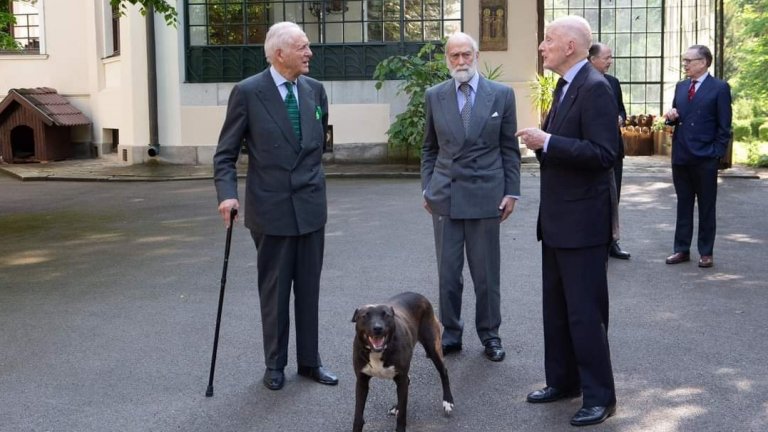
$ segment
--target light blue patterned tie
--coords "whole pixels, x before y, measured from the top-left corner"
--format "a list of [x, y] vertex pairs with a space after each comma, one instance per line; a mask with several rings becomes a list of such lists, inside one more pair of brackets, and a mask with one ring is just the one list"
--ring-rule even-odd
[[285, 85], [287, 89], [287, 94], [285, 98], [285, 102], [289, 119], [291, 123], [293, 129], [299, 141], [301, 141], [301, 131], [299, 111], [297, 100], [293, 92], [293, 88], [294, 84], [290, 81], [286, 81]]

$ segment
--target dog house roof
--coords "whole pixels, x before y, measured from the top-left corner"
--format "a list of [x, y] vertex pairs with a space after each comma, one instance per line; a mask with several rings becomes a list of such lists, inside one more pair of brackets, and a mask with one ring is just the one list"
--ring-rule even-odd
[[49, 125], [64, 126], [69, 126], [86, 125], [91, 124], [90, 119], [79, 110], [73, 106], [53, 88], [41, 87], [36, 88], [27, 88], [13, 89], [9, 90], [8, 94], [0, 104], [0, 114], [2, 114], [14, 101], [29, 108], [33, 111], [39, 114], [43, 122]]

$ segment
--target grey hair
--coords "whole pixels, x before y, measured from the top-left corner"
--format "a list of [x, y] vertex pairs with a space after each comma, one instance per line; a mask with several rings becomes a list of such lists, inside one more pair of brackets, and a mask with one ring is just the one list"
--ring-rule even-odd
[[[479, 51], [479, 47], [477, 42], [474, 38], [467, 34], [463, 32], [456, 32], [450, 35], [446, 41], [444, 48], [447, 50], [449, 43], [456, 42], [461, 39], [466, 40], [470, 42], [474, 52], [476, 55]], [[446, 54], [445, 58], [446, 64], [450, 71], [450, 62], [448, 57]]]
[[276, 50], [287, 47], [292, 41], [293, 36], [305, 33], [295, 22], [284, 21], [273, 24], [269, 29], [266, 35], [264, 46], [265, 54], [267, 61], [271, 64]]
[[710, 50], [707, 46], [703, 45], [692, 45], [688, 50], [696, 50], [699, 55], [705, 59], [706, 64], [707, 68], [711, 66], [713, 60], [713, 56]]

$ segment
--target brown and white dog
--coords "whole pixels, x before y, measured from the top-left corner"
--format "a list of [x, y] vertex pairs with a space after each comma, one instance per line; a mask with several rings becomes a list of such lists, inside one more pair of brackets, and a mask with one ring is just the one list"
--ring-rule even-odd
[[448, 375], [443, 358], [441, 338], [441, 326], [436, 318], [431, 303], [422, 295], [410, 292], [405, 292], [392, 297], [387, 303], [361, 306], [355, 312], [351, 321], [356, 323], [356, 334], [353, 345], [353, 364], [356, 377], [356, 399], [353, 432], [361, 432], [364, 424], [363, 414], [368, 393], [370, 377], [375, 377], [394, 380], [397, 388], [397, 404], [391, 412], [396, 415], [396, 432], [406, 431], [407, 402], [409, 382], [409, 370], [416, 341], [420, 342], [440, 374], [443, 391], [443, 408], [446, 414], [450, 414], [454, 406]]

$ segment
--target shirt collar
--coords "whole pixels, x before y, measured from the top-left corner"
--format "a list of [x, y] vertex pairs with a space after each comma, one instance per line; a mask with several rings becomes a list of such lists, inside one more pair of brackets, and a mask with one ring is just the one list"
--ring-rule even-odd
[[562, 77], [562, 78], [566, 80], [569, 85], [573, 80], [578, 73], [584, 65], [588, 62], [587, 59], [585, 59], [573, 65]]
[[700, 84], [709, 76], [709, 72], [707, 70], [705, 73], [698, 77], [690, 79], [693, 81], [694, 80], [698, 83], [696, 84]]
[[[276, 86], [278, 87], [282, 86], [285, 82], [290, 82], [286, 78], [281, 75], [274, 67], [275, 66], [270, 66], [270, 73], [274, 81]], [[293, 81], [293, 84], [297, 84], [298, 79], [295, 81]]]

